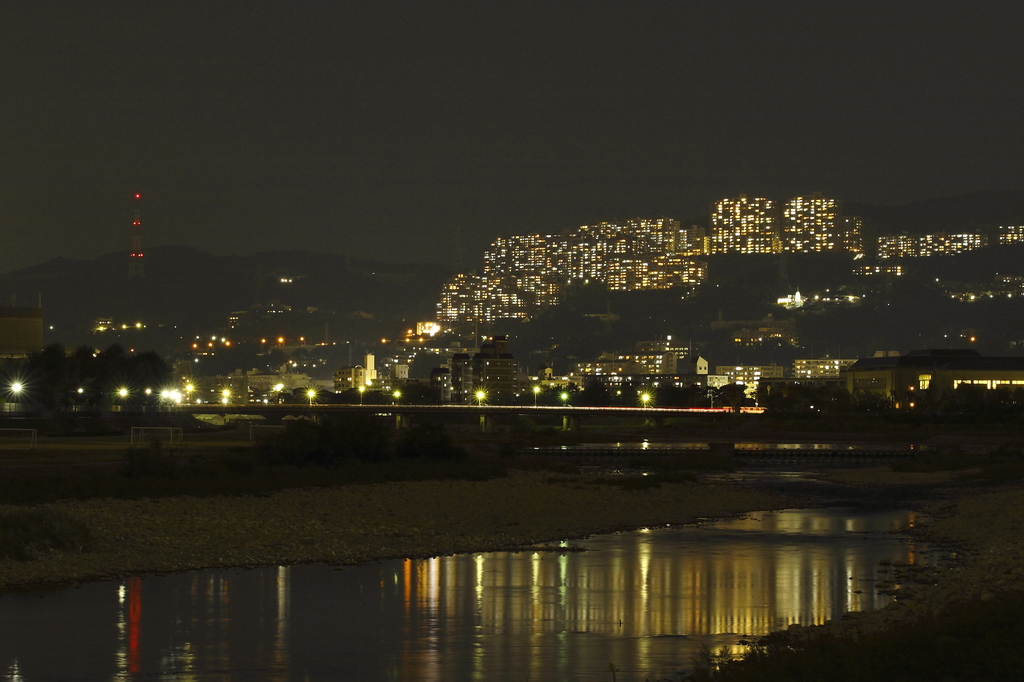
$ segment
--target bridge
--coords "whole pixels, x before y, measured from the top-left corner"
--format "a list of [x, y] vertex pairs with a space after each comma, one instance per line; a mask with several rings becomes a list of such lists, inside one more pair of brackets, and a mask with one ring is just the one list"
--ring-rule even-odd
[[[277, 420], [287, 417], [303, 417], [316, 420], [322, 417], [352, 414], [366, 414], [376, 416], [394, 416], [396, 429], [408, 428], [413, 416], [420, 415], [437, 418], [446, 415], [478, 416], [481, 432], [493, 431], [496, 419], [501, 416], [536, 416], [561, 417], [562, 430], [576, 430], [583, 417], [627, 417], [642, 418], [653, 423], [661, 423], [667, 418], [677, 418], [718, 416], [723, 417], [735, 412], [729, 407], [709, 408], [641, 407], [601, 407], [561, 405], [557, 406], [462, 405], [386, 404], [319, 404], [314, 402], [306, 404], [229, 404], [207, 403], [196, 405], [181, 405], [170, 408], [177, 412], [192, 414], [251, 415]], [[740, 414], [749, 415], [763, 413], [763, 408], [741, 408]]]

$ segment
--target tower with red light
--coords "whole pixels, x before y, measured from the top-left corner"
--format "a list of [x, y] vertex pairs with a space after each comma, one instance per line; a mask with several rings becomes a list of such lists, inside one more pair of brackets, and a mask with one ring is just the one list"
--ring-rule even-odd
[[142, 244], [140, 209], [141, 205], [141, 194], [136, 192], [133, 196], [133, 215], [131, 229], [131, 246], [128, 279], [142, 279], [145, 273], [143, 256], [144, 256]]

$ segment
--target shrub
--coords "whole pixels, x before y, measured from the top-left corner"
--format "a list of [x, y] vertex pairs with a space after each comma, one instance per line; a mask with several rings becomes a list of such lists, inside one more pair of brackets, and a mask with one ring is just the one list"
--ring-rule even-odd
[[179, 469], [177, 458], [181, 451], [165, 450], [160, 440], [153, 440], [148, 448], [129, 448], [126, 454], [125, 465], [122, 471], [126, 476], [136, 478], [140, 477], [157, 478], [174, 478], [178, 475]]
[[462, 461], [468, 457], [465, 448], [455, 445], [443, 426], [439, 424], [428, 423], [413, 427], [404, 433], [397, 445], [396, 450], [397, 457], [411, 459], [441, 460]]
[[388, 433], [384, 425], [369, 416], [355, 415], [332, 420], [319, 424], [302, 421], [290, 424], [284, 432], [267, 438], [258, 445], [258, 457], [264, 464], [295, 466], [336, 466], [346, 461], [379, 462], [387, 460]]
[[57, 550], [72, 551], [88, 551], [93, 544], [94, 538], [90, 530], [83, 524], [61, 511], [41, 509], [25, 509], [0, 512], [0, 559], [30, 560]]

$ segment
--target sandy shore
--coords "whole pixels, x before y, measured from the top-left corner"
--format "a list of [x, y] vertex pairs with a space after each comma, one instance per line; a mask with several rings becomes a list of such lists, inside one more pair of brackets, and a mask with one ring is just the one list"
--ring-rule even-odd
[[0, 560], [0, 589], [27, 584], [95, 580], [149, 572], [169, 572], [205, 568], [321, 562], [349, 565], [382, 558], [413, 557], [502, 549], [608, 531], [734, 515], [743, 512], [792, 506], [790, 499], [729, 485], [673, 484], [641, 491], [625, 491], [613, 486], [584, 484], [579, 477], [559, 476], [560, 482], [549, 482], [550, 473], [533, 472], [487, 481], [430, 481], [287, 490], [260, 497], [173, 498], [146, 500], [90, 500], [52, 504], [85, 523], [97, 536], [96, 546], [88, 553], [57, 553], [31, 561]]

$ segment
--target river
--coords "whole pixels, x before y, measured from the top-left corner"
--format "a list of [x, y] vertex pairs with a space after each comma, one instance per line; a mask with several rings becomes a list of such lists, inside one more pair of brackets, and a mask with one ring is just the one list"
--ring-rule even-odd
[[485, 681], [610, 680], [609, 663], [618, 668], [617, 680], [676, 678], [702, 644], [741, 652], [740, 636], [758, 636], [792, 623], [817, 624], [846, 612], [884, 606], [892, 597], [876, 589], [889, 564], [933, 562], [933, 554], [893, 531], [915, 523], [914, 512], [851, 507], [754, 513], [738, 519], [711, 521], [695, 526], [655, 528], [590, 537], [535, 551], [485, 553], [380, 562], [362, 566], [305, 565], [154, 575], [54, 589], [5, 593], [0, 598], [0, 676], [9, 681], [92, 680], [320, 680]]

